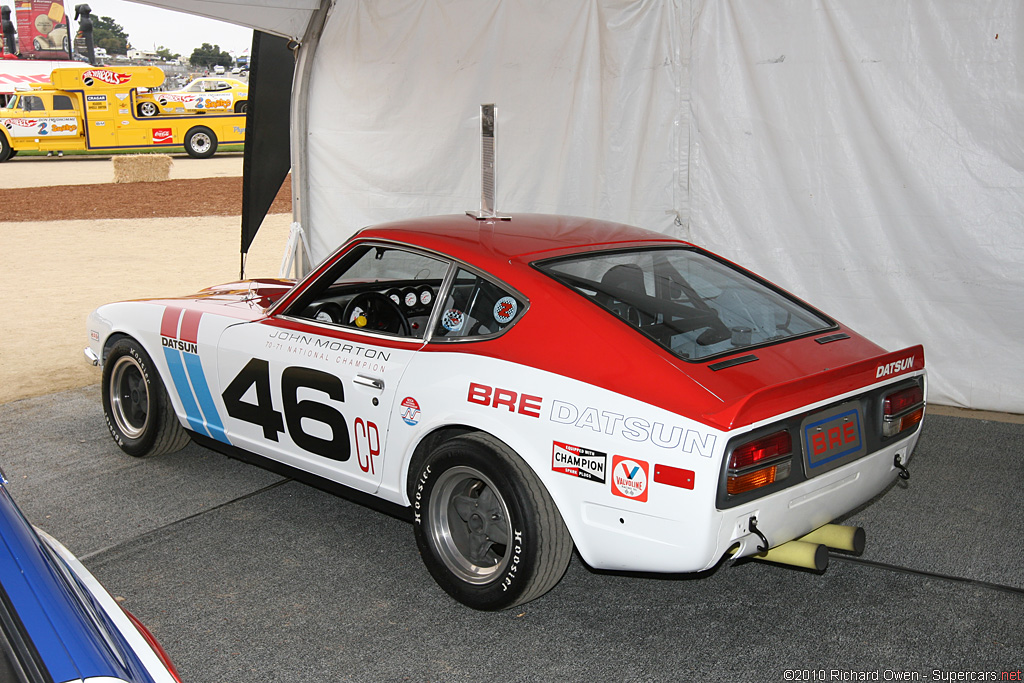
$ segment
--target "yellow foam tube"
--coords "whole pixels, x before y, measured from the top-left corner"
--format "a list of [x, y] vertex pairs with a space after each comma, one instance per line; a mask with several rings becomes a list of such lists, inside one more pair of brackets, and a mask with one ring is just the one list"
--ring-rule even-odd
[[824, 545], [812, 543], [801, 540], [793, 540], [770, 549], [766, 552], [752, 555], [753, 559], [810, 569], [821, 573], [828, 567], [828, 551]]
[[827, 524], [796, 540], [810, 543], [821, 544], [833, 549], [847, 551], [859, 555], [864, 551], [866, 536], [864, 530], [860, 527], [831, 524]]

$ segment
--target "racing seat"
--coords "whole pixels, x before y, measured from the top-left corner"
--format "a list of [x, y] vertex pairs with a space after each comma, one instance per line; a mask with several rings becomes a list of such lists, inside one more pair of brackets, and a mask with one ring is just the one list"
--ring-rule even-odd
[[597, 301], [603, 306], [636, 327], [653, 324], [656, 320], [655, 316], [636, 307], [634, 300], [638, 297], [628, 297], [631, 301], [623, 301], [616, 296], [616, 290], [638, 295], [642, 298], [648, 296], [645, 285], [643, 270], [636, 264], [617, 264], [608, 269], [601, 278], [602, 289], [597, 294]]

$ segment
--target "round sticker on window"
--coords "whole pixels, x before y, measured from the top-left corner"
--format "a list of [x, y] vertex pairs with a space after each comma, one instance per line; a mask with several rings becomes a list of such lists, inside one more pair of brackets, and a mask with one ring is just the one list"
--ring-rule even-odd
[[442, 326], [447, 330], [451, 332], [458, 332], [463, 326], [465, 322], [465, 315], [462, 311], [455, 309], [447, 309], [443, 315], [442, 320]]
[[509, 295], [498, 300], [494, 307], [493, 314], [496, 321], [501, 324], [505, 324], [511, 321], [515, 316], [518, 309], [518, 305], [515, 299]]

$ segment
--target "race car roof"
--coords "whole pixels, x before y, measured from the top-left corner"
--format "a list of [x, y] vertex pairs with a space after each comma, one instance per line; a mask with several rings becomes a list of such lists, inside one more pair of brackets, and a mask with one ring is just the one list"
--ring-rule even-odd
[[482, 221], [467, 215], [440, 216], [389, 223], [366, 228], [358, 233], [358, 237], [385, 239], [419, 245], [486, 268], [510, 262], [525, 263], [569, 253], [628, 246], [677, 244], [686, 244], [663, 234], [624, 224], [588, 218], [539, 214], [516, 214], [506, 220], [489, 218]]

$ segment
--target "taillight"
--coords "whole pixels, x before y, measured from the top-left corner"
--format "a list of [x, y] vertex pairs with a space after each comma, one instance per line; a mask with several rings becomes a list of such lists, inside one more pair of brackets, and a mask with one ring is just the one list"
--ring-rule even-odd
[[781, 430], [740, 445], [733, 450], [728, 463], [727, 482], [727, 491], [730, 496], [760, 488], [784, 479], [791, 473], [792, 439], [788, 430]]
[[922, 386], [915, 385], [890, 393], [883, 398], [883, 436], [891, 437], [914, 428], [922, 421], [924, 412], [924, 398]]

